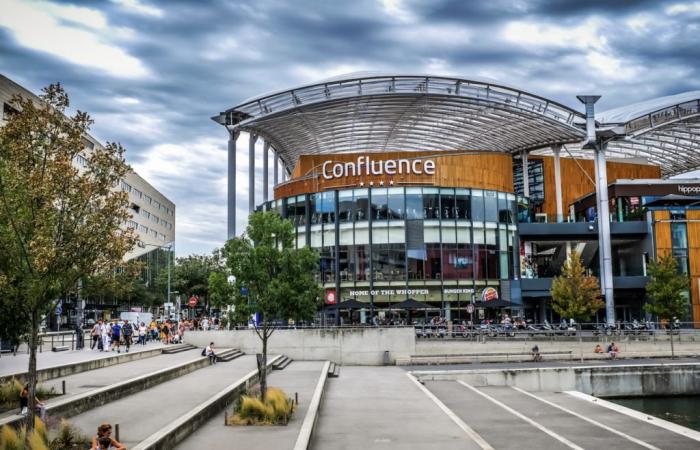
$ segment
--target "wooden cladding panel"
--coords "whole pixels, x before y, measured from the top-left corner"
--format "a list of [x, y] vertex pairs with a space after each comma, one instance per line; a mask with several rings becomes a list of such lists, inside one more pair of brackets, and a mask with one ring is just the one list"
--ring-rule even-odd
[[[509, 154], [487, 153], [461, 154], [442, 152], [389, 152], [370, 154], [305, 155], [301, 156], [292, 174], [292, 180], [275, 188], [275, 199], [308, 193], [319, 192], [331, 189], [358, 188], [362, 182], [367, 188], [372, 182], [375, 188], [383, 185], [387, 188], [392, 181], [394, 186], [427, 185], [484, 189], [506, 192], [513, 192], [512, 158]], [[369, 156], [372, 161], [422, 158], [435, 160], [435, 175], [402, 174], [377, 176], [373, 175], [351, 176], [328, 180], [322, 177], [322, 166], [325, 161], [341, 162], [356, 162], [359, 156]]]
[[[560, 161], [562, 184], [562, 202], [564, 216], [568, 215], [568, 207], [577, 199], [595, 191], [595, 172], [594, 165], [592, 160], [575, 159], [562, 157]], [[614, 162], [606, 162], [608, 183], [621, 179], [660, 178], [661, 174], [659, 167], [650, 165]], [[530, 156], [530, 160], [543, 160], [543, 172], [545, 187], [545, 199], [542, 212], [552, 216], [556, 216], [556, 198], [554, 170], [554, 158], [546, 156]]]
[[670, 224], [670, 211], [654, 211], [655, 229], [655, 241], [657, 258], [670, 253], [672, 246]]
[[688, 251], [691, 287], [690, 285], [693, 322], [700, 323], [700, 211], [696, 210], [686, 210], [687, 224], [687, 238], [689, 247]]

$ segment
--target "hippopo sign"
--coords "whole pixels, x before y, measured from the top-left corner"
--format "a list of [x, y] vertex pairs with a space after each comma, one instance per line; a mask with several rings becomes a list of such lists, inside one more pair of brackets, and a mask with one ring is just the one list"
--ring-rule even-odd
[[325, 161], [322, 166], [322, 171], [323, 177], [327, 180], [349, 176], [376, 175], [401, 175], [405, 174], [424, 175], [434, 175], [435, 171], [435, 162], [431, 159], [422, 159], [418, 158], [412, 159], [384, 160], [373, 161], [369, 156], [359, 156], [356, 161], [344, 162]]

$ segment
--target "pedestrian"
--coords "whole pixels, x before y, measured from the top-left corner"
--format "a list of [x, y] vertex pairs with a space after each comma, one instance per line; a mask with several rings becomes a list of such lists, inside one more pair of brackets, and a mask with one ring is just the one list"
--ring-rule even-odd
[[102, 321], [98, 320], [93, 326], [91, 330], [91, 345], [90, 347], [92, 351], [96, 348], [94, 347], [98, 347], [98, 350], [101, 346], [98, 343], [101, 337], [101, 327]]
[[210, 342], [209, 346], [206, 347], [205, 351], [205, 355], [209, 357], [211, 365], [212, 364], [216, 364], [217, 357], [214, 348], [214, 342]]
[[162, 339], [164, 344], [169, 344], [170, 342], [170, 330], [169, 325], [166, 321], [165, 324], [164, 322], [161, 329], [162, 333]]
[[611, 342], [607, 349], [607, 353], [610, 355], [611, 359], [616, 359], [619, 353], [619, 349], [617, 345], [613, 342]]
[[[28, 413], [29, 399], [29, 385], [27, 382], [20, 393], [20, 414], [25, 415]], [[46, 421], [46, 405], [35, 396], [35, 411], [39, 416], [42, 421]]]
[[77, 350], [82, 350], [84, 347], [84, 333], [81, 322], [76, 322], [76, 325], [74, 330], [76, 335], [75, 348]]
[[[97, 434], [92, 439], [92, 443], [91, 450], [98, 450], [101, 448], [112, 448], [118, 450], [126, 450], [126, 447], [111, 436], [112, 432], [112, 428], [111, 424], [107, 423], [102, 423], [97, 429]], [[109, 447], [100, 447], [101, 444], [99, 442], [101, 438], [109, 439]]]
[[203, 331], [208, 331], [209, 327], [209, 321], [207, 317], [204, 317], [202, 320], [202, 327]]
[[129, 352], [132, 341], [133, 329], [131, 325], [128, 320], [125, 320], [123, 325], [121, 328], [121, 334], [122, 334], [126, 349], [126, 353]]
[[147, 330], [146, 326], [144, 322], [141, 322], [138, 329], [139, 343], [142, 345], [146, 345], [146, 338]]
[[158, 325], [154, 318], [149, 326], [150, 334], [150, 339], [154, 341], [158, 339]]
[[121, 327], [115, 318], [113, 324], [111, 327], [111, 343], [112, 351], [116, 350], [115, 349], [115, 345], [118, 353], [120, 353], [120, 347]]
[[102, 324], [101, 329], [102, 343], [102, 347], [103, 347], [101, 351], [110, 351], [110, 346], [111, 326], [106, 322], [108, 321], [104, 321]]

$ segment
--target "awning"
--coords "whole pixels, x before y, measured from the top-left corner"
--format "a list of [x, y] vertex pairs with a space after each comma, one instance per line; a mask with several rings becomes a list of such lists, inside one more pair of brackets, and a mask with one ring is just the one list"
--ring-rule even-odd
[[414, 299], [407, 299], [407, 300], [391, 305], [390, 309], [410, 310], [425, 309], [432, 309], [435, 308], [425, 303], [420, 302]]
[[327, 310], [344, 309], [359, 309], [368, 308], [371, 306], [367, 303], [363, 303], [354, 299], [349, 299], [336, 304], [327, 305], [323, 308]]
[[700, 197], [692, 196], [687, 196], [675, 194], [668, 194], [643, 205], [644, 207], [651, 208], [656, 208], [674, 206], [683, 206], [700, 205]]
[[504, 308], [508, 308], [512, 307], [513, 303], [501, 299], [494, 300], [483, 302], [477, 303], [474, 305], [478, 308], [480, 307], [483, 308], [491, 309]]

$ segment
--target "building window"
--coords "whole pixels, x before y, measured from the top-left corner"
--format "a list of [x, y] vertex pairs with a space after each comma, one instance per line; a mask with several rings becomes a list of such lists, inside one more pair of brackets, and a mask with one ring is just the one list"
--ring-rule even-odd
[[149, 228], [145, 226], [140, 224], [139, 225], [138, 229], [140, 233], [148, 234]]
[[130, 221], [127, 221], [127, 228], [132, 229], [137, 229], [138, 227], [138, 223], [132, 220], [128, 220]]
[[83, 167], [83, 168], [87, 166], [87, 159], [82, 155], [77, 155], [76, 158], [76, 162], [78, 166]]
[[140, 199], [142, 198], [142, 191], [139, 190], [134, 188], [132, 191], [132, 194], [136, 197]]
[[152, 202], [152, 198], [150, 196], [146, 195], [144, 195], [144, 200], [147, 204], [151, 204]]
[[132, 188], [132, 186], [123, 180], [121, 182], [121, 190], [125, 192], [131, 192]]

